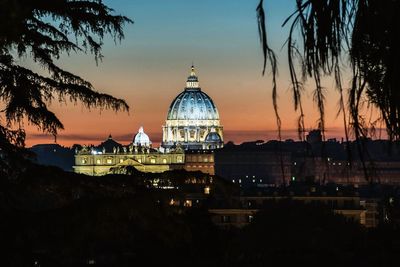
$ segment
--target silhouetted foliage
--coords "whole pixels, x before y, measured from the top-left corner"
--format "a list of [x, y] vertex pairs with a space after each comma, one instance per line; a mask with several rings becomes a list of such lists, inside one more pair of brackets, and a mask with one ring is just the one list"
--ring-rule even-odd
[[18, 180], [0, 180], [0, 233], [2, 245], [8, 244], [2, 262], [7, 266], [32, 266], [36, 260], [40, 266], [75, 266], [86, 265], [90, 259], [103, 266], [125, 266], [144, 262], [149, 265], [178, 266], [219, 266], [224, 252], [224, 241], [229, 240], [229, 236], [212, 223], [206, 209], [178, 209], [172, 206], [162, 204], [169, 200], [172, 194], [170, 190], [160, 190], [148, 188], [140, 181], [142, 177], [122, 175], [111, 175], [95, 177], [66, 172], [54, 167], [44, 167], [31, 164]]
[[[314, 98], [320, 115], [319, 127], [324, 133], [325, 125], [325, 90], [320, 80], [325, 76], [333, 76], [336, 82], [336, 89], [340, 92], [339, 105], [339, 113], [342, 112], [346, 137], [348, 140], [348, 129], [352, 129], [352, 133], [356, 139], [374, 134], [375, 127], [380, 124], [385, 125], [388, 135], [391, 140], [400, 138], [400, 95], [399, 91], [400, 83], [398, 62], [400, 61], [400, 52], [396, 41], [400, 33], [397, 16], [400, 12], [400, 2], [396, 0], [295, 0], [295, 11], [283, 22], [283, 26], [289, 25], [289, 35], [286, 42], [290, 75], [292, 84], [294, 107], [300, 113], [298, 126], [301, 139], [304, 139], [304, 114], [302, 106], [302, 97], [305, 90], [304, 84], [310, 77], [314, 82]], [[268, 45], [263, 6], [263, 0], [261, 0], [257, 9], [265, 61], [271, 58], [271, 50]], [[343, 88], [343, 69], [351, 71], [351, 87]], [[363, 111], [367, 110], [378, 110], [379, 118], [374, 121]], [[274, 77], [276, 72], [276, 62], [270, 60]], [[273, 93], [274, 107], [276, 104], [276, 93], [274, 88]], [[345, 93], [347, 93], [348, 105], [345, 104]], [[275, 76], [272, 87], [276, 87]], [[297, 62], [300, 67], [300, 72], [296, 67]]]
[[[229, 245], [225, 257], [226, 266], [295, 266], [391, 266], [390, 263], [396, 262], [397, 254], [400, 250], [400, 246], [397, 243], [399, 239], [399, 234], [398, 230], [387, 228], [381, 228], [373, 230], [368, 230], [361, 227], [357, 223], [349, 221], [340, 215], [336, 215], [329, 209], [320, 205], [312, 205], [288, 200], [284, 201], [266, 203], [264, 208], [256, 214], [253, 223], [243, 229]], [[391, 242], [389, 233], [392, 234], [393, 239]]]
[[131, 266], [140, 263], [151, 266], [285, 266], [289, 265], [326, 266], [388, 266], [397, 260], [400, 249], [400, 233], [398, 228], [389, 225], [373, 229], [365, 229], [358, 224], [347, 220], [323, 206], [315, 205], [307, 205], [287, 200], [266, 203], [255, 216], [253, 222], [243, 229], [233, 229], [219, 228], [212, 223], [206, 208], [178, 208], [167, 205], [160, 205], [160, 201], [168, 200], [171, 194], [169, 190], [160, 191], [145, 187], [134, 176], [120, 175], [109, 175], [101, 177], [93, 177], [65, 172], [56, 168], [31, 165], [20, 180], [0, 180], [0, 231], [2, 250], [2, 265], [7, 266], [34, 266], [36, 261], [39, 266], [79, 266], [91, 263], [102, 266]]
[[[125, 101], [95, 91], [91, 83], [78, 76], [58, 67], [55, 61], [64, 53], [69, 54], [73, 52], [92, 53], [97, 61], [102, 58], [101, 51], [103, 38], [108, 34], [112, 36], [116, 42], [124, 37], [122, 28], [124, 24], [133, 22], [124, 16], [113, 15], [113, 10], [103, 4], [101, 0], [72, 1], [68, 0], [39, 1], [23, 0], [0, 0], [0, 97], [1, 105], [5, 107], [0, 112], [0, 172], [7, 172], [16, 168], [9, 165], [15, 163], [14, 155], [24, 147], [25, 133], [23, 127], [24, 119], [29, 123], [35, 126], [40, 130], [56, 135], [59, 129], [63, 129], [63, 125], [54, 113], [48, 109], [48, 104], [52, 101], [71, 101], [75, 103], [80, 102], [87, 108], [99, 108], [112, 109], [116, 111], [129, 109]], [[18, 58], [31, 57], [37, 65], [47, 71], [48, 75], [39, 74], [33, 70], [18, 64]], [[13, 130], [14, 125], [17, 129]]]

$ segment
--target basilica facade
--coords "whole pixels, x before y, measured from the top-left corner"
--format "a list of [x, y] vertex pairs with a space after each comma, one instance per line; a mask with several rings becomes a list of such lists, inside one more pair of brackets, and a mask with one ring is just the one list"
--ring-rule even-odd
[[111, 136], [98, 146], [85, 146], [75, 151], [75, 166], [73, 166], [75, 172], [90, 175], [104, 175], [112, 172], [120, 167], [132, 166], [142, 172], [163, 172], [168, 170], [183, 169], [194, 171], [201, 171], [205, 173], [214, 174], [214, 150], [223, 147], [223, 128], [221, 124], [218, 111], [213, 101], [200, 87], [198, 78], [192, 65], [184, 90], [172, 102], [169, 108], [165, 124], [163, 128], [163, 134], [161, 146], [157, 148], [153, 147], [150, 139], [141, 126], [130, 144], [122, 145], [115, 141]]

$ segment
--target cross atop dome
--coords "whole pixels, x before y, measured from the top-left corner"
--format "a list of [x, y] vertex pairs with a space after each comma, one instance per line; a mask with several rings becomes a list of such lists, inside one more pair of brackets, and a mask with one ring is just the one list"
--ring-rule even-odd
[[193, 64], [192, 63], [190, 75], [187, 80], [186, 85], [186, 89], [195, 89], [200, 90], [200, 88], [198, 78], [195, 72], [195, 69]]
[[195, 69], [193, 63], [192, 63], [190, 76], [196, 76], [195, 71]]

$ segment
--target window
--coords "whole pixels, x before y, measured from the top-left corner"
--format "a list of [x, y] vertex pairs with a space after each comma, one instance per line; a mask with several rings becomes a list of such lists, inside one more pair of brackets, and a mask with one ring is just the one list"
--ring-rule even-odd
[[206, 195], [210, 194], [210, 187], [208, 186], [207, 185], [204, 189], [204, 194], [208, 194]]
[[229, 223], [230, 221], [230, 216], [224, 215], [222, 216], [221, 217], [221, 222], [224, 223]]
[[187, 200], [184, 202], [184, 206], [187, 207], [192, 207], [192, 200]]
[[96, 162], [96, 164], [101, 164], [101, 160], [99, 159], [97, 159]]
[[155, 164], [156, 162], [157, 161], [153, 158], [151, 159], [150, 160], [151, 164]]
[[140, 163], [143, 161], [140, 159], [136, 160]]
[[182, 163], [182, 157], [180, 156], [177, 157], [177, 162], [180, 163]]
[[112, 159], [110, 158], [107, 159], [107, 164], [112, 164]]
[[121, 163], [125, 160], [122, 159], [120, 159], [119, 162]]
[[250, 223], [253, 221], [254, 217], [253, 215], [248, 215], [247, 218], [247, 222]]
[[167, 159], [164, 158], [162, 161], [165, 165], [167, 163]]
[[83, 158], [81, 162], [82, 164], [86, 164], [87, 163], [87, 159], [85, 158]]

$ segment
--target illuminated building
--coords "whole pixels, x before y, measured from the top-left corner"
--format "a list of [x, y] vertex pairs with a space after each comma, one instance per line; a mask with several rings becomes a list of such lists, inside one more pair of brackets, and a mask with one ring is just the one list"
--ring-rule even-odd
[[185, 165], [184, 169], [188, 171], [201, 171], [201, 172], [213, 175], [215, 174], [215, 160], [214, 151], [210, 150], [189, 150], [185, 151]]
[[192, 66], [190, 75], [187, 80], [185, 89], [173, 101], [170, 106], [165, 124], [163, 127], [163, 136], [162, 147], [169, 149], [174, 147], [178, 144], [187, 149], [214, 149], [223, 147], [223, 128], [220, 124], [220, 120], [218, 111], [212, 99], [206, 93], [201, 90], [198, 79], [193, 66]]
[[141, 126], [130, 145], [124, 146], [112, 139], [111, 134], [107, 140], [96, 147], [84, 147], [81, 149], [76, 151], [74, 171], [77, 173], [81, 173], [89, 175], [104, 175], [110, 173], [113, 169], [117, 169], [120, 167], [132, 166], [138, 170], [144, 172], [160, 173], [168, 170], [181, 169], [184, 167], [185, 155], [183, 149], [179, 147], [177, 147], [167, 153], [163, 153], [158, 150], [151, 147], [151, 142]]
[[129, 145], [124, 146], [113, 140], [111, 136], [104, 142], [96, 147], [84, 147], [75, 151], [75, 166], [73, 167], [75, 172], [90, 175], [104, 175], [114, 171], [120, 167], [132, 166], [140, 171], [157, 173], [169, 170], [184, 169], [191, 171], [201, 171], [208, 174], [214, 174], [214, 149], [223, 148], [223, 128], [220, 124], [219, 114], [215, 105], [211, 98], [201, 90], [193, 65], [186, 84], [186, 88], [173, 101], [168, 111], [166, 123], [163, 127], [163, 140], [160, 148], [153, 148], [150, 139], [141, 126], [132, 141]]

